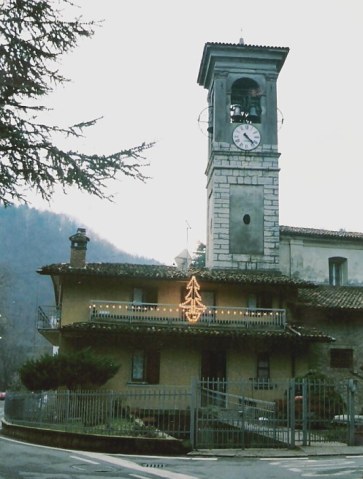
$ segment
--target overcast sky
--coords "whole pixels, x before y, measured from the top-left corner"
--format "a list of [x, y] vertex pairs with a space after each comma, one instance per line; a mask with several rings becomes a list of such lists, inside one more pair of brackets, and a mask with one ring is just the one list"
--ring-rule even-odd
[[49, 206], [35, 198], [32, 205], [74, 217], [80, 226], [91, 229], [124, 251], [156, 259], [170, 265], [176, 255], [187, 246], [192, 253], [198, 241], [206, 241], [206, 186], [207, 138], [198, 127], [198, 117], [207, 104], [207, 93], [196, 81], [205, 42], [237, 43], [242, 35], [246, 44], [289, 47], [290, 52], [278, 79], [278, 106], [285, 120], [279, 132], [280, 169], [280, 225], [363, 231], [362, 197], [363, 163], [362, 153], [363, 137], [363, 93], [362, 82], [363, 8], [361, 0], [198, 0], [191, 2], [162, 0], [74, 0], [81, 7], [78, 13], [87, 18], [105, 20], [91, 40], [82, 41], [78, 49], [63, 59], [60, 69], [71, 81], [48, 99], [54, 110], [48, 120], [69, 124], [103, 116], [98, 125], [88, 130], [87, 137], [77, 146], [89, 152], [109, 153], [150, 141], [158, 142], [146, 153], [150, 166], [144, 172], [153, 178], [146, 185], [126, 178], [109, 186], [115, 197], [114, 204], [74, 192], [58, 195]]

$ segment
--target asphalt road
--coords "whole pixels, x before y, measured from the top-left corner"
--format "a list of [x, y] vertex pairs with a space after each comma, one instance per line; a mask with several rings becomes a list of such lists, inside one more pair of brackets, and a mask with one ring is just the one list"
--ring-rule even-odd
[[308, 477], [313, 478], [361, 479], [363, 475], [363, 456], [351, 457], [293, 458], [236, 458], [139, 456], [111, 455], [79, 451], [63, 450], [28, 444], [15, 441], [0, 435], [0, 479], [83, 479], [87, 477], [94, 479], [114, 478], [129, 479], [156, 479], [161, 478], [178, 479], [287, 479]]

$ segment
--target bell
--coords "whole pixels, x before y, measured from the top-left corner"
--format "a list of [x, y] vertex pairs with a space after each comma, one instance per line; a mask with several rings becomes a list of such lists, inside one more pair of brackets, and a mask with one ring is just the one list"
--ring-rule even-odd
[[259, 114], [258, 116], [257, 110], [255, 106], [252, 106], [249, 111], [248, 118], [249, 121], [253, 123], [258, 122], [260, 119]]
[[237, 123], [242, 121], [243, 119], [243, 115], [241, 109], [241, 105], [237, 104], [231, 106], [232, 111], [231, 116], [232, 122], [233, 122]]
[[238, 105], [234, 105], [233, 115], [238, 116], [242, 115], [241, 114], [241, 106], [237, 104]]

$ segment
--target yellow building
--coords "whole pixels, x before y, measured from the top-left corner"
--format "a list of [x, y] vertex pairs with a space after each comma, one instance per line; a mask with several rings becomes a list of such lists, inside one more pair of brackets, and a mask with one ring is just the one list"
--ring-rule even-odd
[[[296, 326], [289, 306], [296, 300], [299, 288], [313, 288], [312, 284], [271, 271], [255, 272], [232, 269], [179, 269], [174, 266], [106, 263], [86, 263], [86, 251], [88, 239], [84, 230], [80, 229], [71, 238], [71, 262], [42, 267], [38, 272], [43, 275], [49, 275], [53, 281], [57, 306], [50, 310], [40, 309], [38, 329], [51, 342], [63, 351], [78, 350], [90, 346], [96, 352], [113, 356], [121, 365], [117, 374], [107, 386], [118, 391], [129, 385], [151, 384], [170, 385], [189, 385], [193, 378], [225, 379], [231, 381], [243, 379], [250, 380], [256, 388], [269, 389], [270, 382], [305, 374], [309, 369], [309, 349], [317, 342], [329, 342], [331, 338], [321, 332]], [[193, 299], [197, 314], [188, 318], [188, 314], [193, 306]]]

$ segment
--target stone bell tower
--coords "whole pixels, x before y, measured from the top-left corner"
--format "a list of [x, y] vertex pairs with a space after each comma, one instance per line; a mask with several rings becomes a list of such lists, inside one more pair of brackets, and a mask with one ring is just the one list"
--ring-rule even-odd
[[279, 270], [279, 158], [277, 132], [278, 128], [277, 89], [277, 78], [288, 53], [289, 48], [246, 45], [242, 42], [235, 44], [211, 43], [205, 44], [198, 77], [198, 83], [208, 90], [208, 128], [209, 138], [208, 161], [206, 172], [207, 178], [207, 243], [206, 266], [210, 268], [230, 268], [248, 270]]

